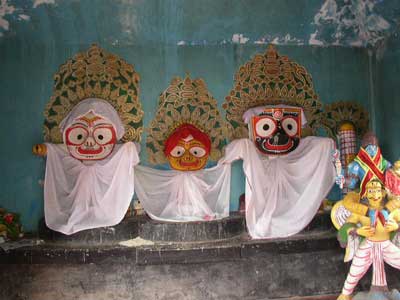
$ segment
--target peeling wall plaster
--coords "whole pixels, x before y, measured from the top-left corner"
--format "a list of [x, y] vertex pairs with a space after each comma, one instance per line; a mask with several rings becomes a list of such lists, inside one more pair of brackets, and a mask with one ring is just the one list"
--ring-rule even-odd
[[[263, 19], [259, 13], [255, 12], [254, 18], [241, 24], [245, 17], [239, 18], [233, 22], [228, 17], [219, 19], [209, 19], [205, 18], [193, 21], [200, 29], [193, 27], [193, 32], [186, 34], [185, 22], [189, 21], [186, 15], [191, 13], [191, 9], [185, 6], [185, 1], [164, 2], [137, 0], [121, 0], [113, 2], [102, 1], [100, 7], [106, 7], [114, 19], [106, 22], [95, 18], [86, 23], [97, 26], [88, 28], [82, 27], [82, 33], [99, 31], [100, 37], [109, 22], [111, 28], [115, 23], [120, 27], [102, 39], [116, 45], [132, 45], [147, 40], [157, 43], [171, 43], [180, 46], [190, 45], [257, 44], [300, 45], [360, 47], [377, 48], [396, 30], [396, 23], [400, 22], [399, 12], [400, 5], [390, 1], [396, 0], [319, 0], [316, 5], [307, 5], [305, 9], [306, 13], [297, 14], [296, 7], [274, 3], [280, 0], [269, 0], [273, 6], [283, 8], [282, 15], [294, 17], [289, 21], [299, 26], [278, 27], [268, 26], [268, 19]], [[43, 14], [35, 12], [45, 5], [57, 5], [68, 10], [54, 12], [61, 16], [69, 17], [54, 19], [55, 27], [64, 28], [63, 23], [80, 22], [79, 8], [83, 9], [85, 5], [76, 0], [72, 6], [68, 0], [0, 0], [0, 36], [4, 36], [7, 31], [13, 32], [13, 25], [20, 21], [28, 22], [35, 16], [39, 23], [45, 24], [49, 21], [43, 18]], [[222, 24], [228, 28], [237, 28], [231, 34], [217, 28]], [[226, 12], [227, 16], [234, 13], [235, 6]], [[159, 18], [154, 14], [155, 10], [165, 17]], [[213, 34], [208, 32], [206, 28], [213, 28]], [[221, 5], [216, 5], [216, 9], [223, 9]], [[175, 18], [168, 18], [172, 14]], [[153, 40], [151, 36], [158, 37]], [[182, 39], [184, 35], [187, 39]]]
[[232, 40], [231, 38], [232, 42], [232, 43], [237, 44], [246, 44], [249, 40], [250, 39], [246, 37], [242, 34], [236, 33], [234, 35], [233, 33]]
[[0, 5], [0, 37], [3, 35], [3, 31], [5, 31], [9, 30], [9, 21], [5, 18], [6, 16], [14, 14], [14, 13], [16, 10], [14, 6], [10, 5], [9, 5], [7, 0], [1, 0]]
[[46, 4], [55, 4], [55, 0], [34, 0], [33, 7], [34, 8], [38, 7], [39, 5]]
[[[17, 6], [12, 4], [10, 0], [0, 0], [0, 37], [2, 37], [6, 31], [10, 31], [10, 21], [30, 21], [31, 16], [27, 14], [26, 9], [21, 5]], [[55, 4], [55, 0], [33, 0], [32, 7], [36, 8], [41, 5], [46, 4]]]
[[211, 45], [216, 44], [214, 45], [233, 44], [250, 44], [261, 45], [265, 44], [286, 45], [305, 45], [305, 40], [293, 37], [289, 34], [283, 35], [285, 36], [280, 36], [266, 35], [260, 38], [256, 39], [252, 39], [240, 33], [235, 33], [230, 40], [224, 39], [213, 43], [209, 43], [209, 42], [205, 40], [201, 41], [186, 41], [182, 40], [177, 42], [177, 46], [185, 46], [189, 45], [193, 46], [198, 45], [207, 45], [205, 44]]
[[316, 27], [315, 32], [310, 35], [309, 44], [314, 45], [346, 45], [358, 47], [376, 47], [390, 35], [390, 30], [391, 26], [388, 20], [376, 12], [375, 5], [383, 0], [326, 0], [318, 12], [314, 17], [314, 23]]

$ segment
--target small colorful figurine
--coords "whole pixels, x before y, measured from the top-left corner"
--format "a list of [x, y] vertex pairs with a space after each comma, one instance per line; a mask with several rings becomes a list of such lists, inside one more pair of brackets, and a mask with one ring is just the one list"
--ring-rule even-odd
[[346, 179], [350, 180], [348, 175], [347, 170], [348, 165], [353, 161], [356, 156], [357, 152], [357, 143], [356, 132], [355, 127], [353, 123], [347, 121], [342, 123], [339, 128], [338, 133], [338, 137], [340, 145], [340, 157], [341, 163], [343, 170], [343, 176], [342, 181], [340, 185], [343, 193], [347, 193], [349, 190], [346, 183]]
[[391, 164], [382, 156], [381, 151], [378, 145], [378, 142], [376, 137], [373, 133], [369, 132], [363, 137], [362, 146], [359, 151], [353, 162], [348, 165], [348, 173], [350, 176], [349, 188], [355, 189], [360, 180], [360, 196], [364, 198], [366, 189], [365, 190], [366, 183], [370, 181], [374, 177], [378, 179], [384, 185], [384, 173], [386, 169], [390, 168]]
[[[373, 274], [371, 291], [388, 291], [384, 266], [384, 262], [400, 270], [400, 249], [391, 242], [391, 236], [398, 229], [400, 220], [399, 210], [397, 209], [390, 214], [384, 208], [384, 201], [385, 193], [384, 188], [380, 180], [374, 178], [365, 184], [365, 196], [368, 201], [368, 210], [355, 212], [350, 212], [347, 210], [343, 214], [343, 206], [336, 206], [332, 211], [332, 216], [335, 226], [340, 227], [338, 236], [341, 244], [346, 244], [346, 249], [345, 262], [353, 260], [343, 288], [338, 300], [345, 300], [352, 299], [353, 292], [357, 284], [367, 271], [372, 264], [373, 268]], [[357, 203], [361, 198], [355, 193], [348, 193], [346, 201]], [[341, 214], [342, 218], [338, 218]]]
[[385, 187], [388, 193], [388, 196], [391, 201], [391, 202], [396, 203], [396, 207], [400, 207], [400, 160], [399, 160], [394, 163], [394, 166], [390, 169], [386, 171], [385, 176]]

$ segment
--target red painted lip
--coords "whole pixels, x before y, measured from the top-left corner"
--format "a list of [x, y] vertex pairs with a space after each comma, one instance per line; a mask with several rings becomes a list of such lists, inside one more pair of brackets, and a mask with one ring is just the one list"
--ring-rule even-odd
[[269, 149], [281, 151], [287, 150], [293, 147], [293, 142], [294, 144], [293, 140], [289, 140], [285, 145], [274, 145], [270, 144], [269, 140], [267, 140], [267, 144]]
[[89, 149], [83, 149], [80, 147], [77, 149], [78, 153], [86, 155], [88, 154], [91, 155], [95, 155], [100, 153], [104, 151], [103, 150], [101, 147], [98, 149], [91, 150]]
[[187, 166], [185, 167], [192, 166], [197, 166], [199, 163], [200, 162], [186, 163], [182, 161], [180, 161], [180, 164], [183, 166]]

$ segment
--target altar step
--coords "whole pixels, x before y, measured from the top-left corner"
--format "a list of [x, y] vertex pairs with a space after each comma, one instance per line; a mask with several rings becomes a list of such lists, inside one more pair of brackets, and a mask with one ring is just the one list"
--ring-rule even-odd
[[[140, 237], [146, 240], [165, 242], [191, 242], [214, 241], [229, 239], [242, 235], [246, 233], [245, 219], [243, 214], [238, 213], [234, 213], [225, 219], [203, 222], [183, 222], [179, 223], [154, 221], [145, 215], [126, 218], [119, 224], [115, 226], [86, 230], [70, 235], [65, 235], [61, 233], [53, 231], [46, 227], [43, 219], [39, 227], [39, 235], [42, 239], [55, 242], [67, 243], [71, 245], [77, 245], [81, 244], [88, 245], [113, 245], [123, 240], [127, 240]], [[304, 231], [316, 229], [327, 229], [332, 228], [331, 222], [328, 214], [317, 214]]]
[[[0, 249], [0, 299], [15, 300], [27, 299], [34, 300], [65, 300], [69, 299], [88, 300], [123, 300], [132, 299], [167, 300], [171, 299], [188, 300], [232, 300], [293, 299], [293, 297], [317, 297], [339, 294], [348, 270], [349, 265], [343, 263], [344, 250], [340, 248], [336, 238], [336, 231], [330, 227], [326, 214], [315, 218], [305, 231], [286, 239], [251, 240], [243, 230], [239, 235], [217, 240], [172, 242], [168, 241], [155, 241], [153, 245], [137, 245], [133, 247], [118, 246], [118, 241], [136, 236], [125, 233], [131, 232], [133, 219], [125, 220], [122, 225], [115, 226], [113, 232], [90, 231], [71, 236], [54, 236], [50, 239], [46, 239], [43, 244], [4, 251]], [[387, 267], [390, 288], [400, 288], [400, 279], [396, 270]], [[360, 282], [360, 287], [365, 290], [370, 286], [370, 274]], [[244, 219], [240, 215], [232, 218]]]
[[[40, 245], [21, 248], [5, 251], [0, 250], [0, 299], [15, 300], [25, 299], [38, 300], [96, 299], [101, 300], [153, 299], [212, 300], [247, 300], [278, 299], [303, 296], [339, 294], [348, 270], [348, 264], [343, 264], [343, 250], [338, 246], [335, 230], [320, 230], [314, 229], [291, 237], [287, 239], [249, 240], [247, 235], [217, 242], [195, 242], [175, 243], [158, 242], [153, 245], [126, 247], [115, 245], [85, 245], [75, 246], [65, 243], [47, 241]], [[400, 287], [400, 279], [397, 272], [387, 268], [390, 287], [396, 288]], [[369, 275], [360, 282], [361, 289], [368, 289], [371, 280]]]

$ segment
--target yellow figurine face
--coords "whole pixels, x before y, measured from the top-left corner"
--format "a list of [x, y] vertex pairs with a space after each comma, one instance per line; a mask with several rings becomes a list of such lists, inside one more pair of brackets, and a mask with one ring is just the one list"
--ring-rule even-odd
[[373, 209], [377, 209], [381, 207], [382, 203], [382, 201], [385, 195], [383, 190], [382, 188], [382, 184], [378, 181], [373, 181], [375, 180], [368, 182], [366, 186], [366, 196], [369, 202], [369, 207]]
[[179, 127], [170, 135], [166, 141], [164, 152], [172, 169], [183, 171], [194, 171], [199, 170], [205, 167], [209, 156], [211, 145], [211, 140], [206, 134], [190, 124], [184, 124]]
[[202, 169], [206, 165], [208, 157], [208, 154], [203, 144], [197, 140], [193, 139], [193, 137], [189, 136], [189, 140], [187, 139], [183, 139], [179, 140], [176, 146], [172, 150], [168, 156], [168, 159], [171, 166], [174, 169], [182, 171], [193, 171]]

